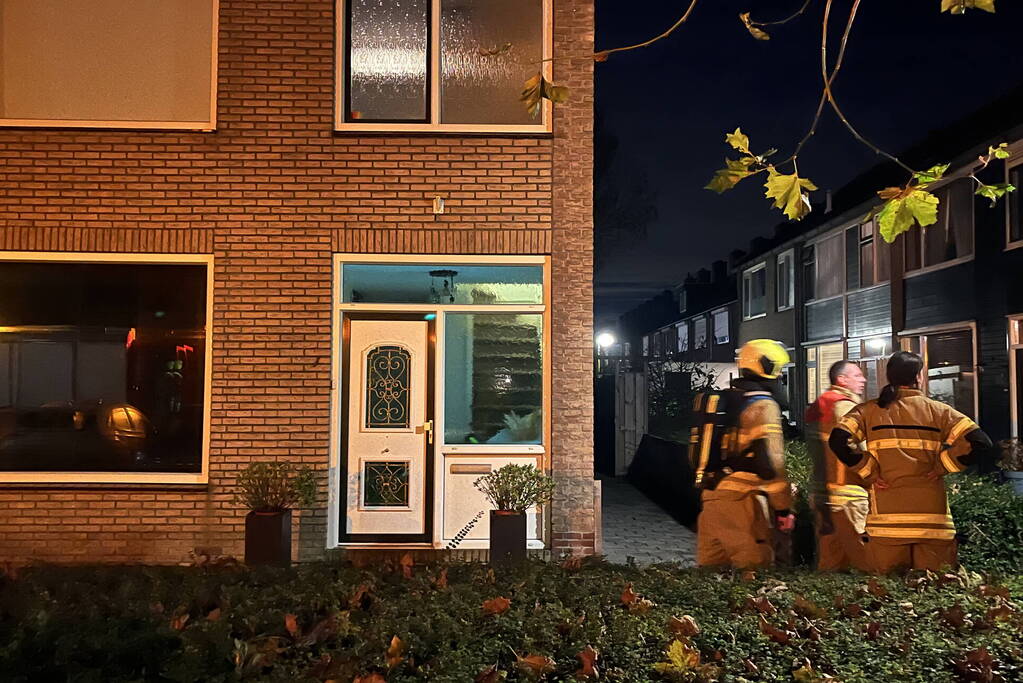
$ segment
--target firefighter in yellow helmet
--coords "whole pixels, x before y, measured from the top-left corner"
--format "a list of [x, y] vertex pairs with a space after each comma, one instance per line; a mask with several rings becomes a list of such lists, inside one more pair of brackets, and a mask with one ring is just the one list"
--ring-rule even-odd
[[724, 393], [724, 402], [735, 405], [736, 424], [723, 430], [720, 464], [715, 472], [697, 469], [697, 479], [702, 488], [702, 509], [698, 522], [697, 563], [701, 566], [729, 566], [745, 568], [770, 566], [774, 560], [772, 540], [774, 526], [788, 533], [794, 526], [794, 518], [790, 511], [792, 497], [784, 466], [784, 447], [781, 423], [781, 376], [783, 367], [789, 363], [789, 354], [777, 341], [760, 339], [747, 342], [740, 350], [737, 363], [740, 375]]
[[[928, 398], [919, 389], [924, 363], [919, 355], [900, 350], [889, 359], [886, 372], [889, 383], [878, 398], [855, 407], [841, 419], [830, 435], [829, 446], [839, 459], [871, 487], [870, 508], [866, 518], [867, 556], [873, 570], [884, 573], [905, 568], [936, 570], [956, 564], [955, 528], [948, 506], [943, 475], [958, 472], [990, 455], [991, 441], [973, 420], [945, 404]], [[854, 445], [866, 441], [866, 453]]]

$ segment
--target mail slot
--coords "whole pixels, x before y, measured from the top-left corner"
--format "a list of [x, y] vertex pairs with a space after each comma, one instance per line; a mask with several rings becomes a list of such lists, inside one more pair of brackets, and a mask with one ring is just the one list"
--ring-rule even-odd
[[489, 474], [492, 469], [490, 465], [486, 464], [452, 464], [450, 467], [451, 474]]

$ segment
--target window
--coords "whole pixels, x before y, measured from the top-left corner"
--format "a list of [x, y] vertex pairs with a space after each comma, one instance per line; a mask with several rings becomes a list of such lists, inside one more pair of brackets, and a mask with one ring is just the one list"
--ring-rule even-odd
[[794, 304], [794, 252], [790, 250], [778, 255], [776, 266], [776, 310], [783, 311], [792, 308]]
[[971, 418], [976, 418], [976, 388], [977, 379], [974, 361], [974, 341], [972, 328], [967, 328], [902, 337], [902, 348], [922, 355], [925, 361], [925, 391], [932, 399], [948, 404]]
[[701, 316], [693, 320], [694, 326], [694, 349], [702, 349], [707, 348], [708, 341], [707, 334], [707, 320], [705, 316]]
[[211, 130], [215, 128], [218, 4], [217, 0], [162, 0], [154, 3], [135, 0], [90, 0], [84, 3], [67, 0], [2, 0], [0, 32], [0, 126], [159, 128]]
[[729, 318], [727, 309], [721, 309], [712, 314], [713, 321], [714, 343], [718, 345], [727, 344], [729, 341]]
[[960, 179], [943, 186], [933, 192], [939, 197], [938, 218], [936, 223], [925, 228], [922, 235], [920, 227], [915, 227], [907, 233], [905, 243], [907, 272], [937, 265], [973, 255], [973, 193], [970, 179]]
[[46, 472], [47, 480], [54, 481], [52, 473], [80, 473], [73, 481], [111, 481], [111, 474], [144, 473], [150, 482], [153, 474], [170, 475], [161, 481], [198, 481], [205, 475], [204, 454], [207, 413], [208, 264], [5, 261], [0, 263], [0, 383], [0, 471], [9, 473]]
[[550, 79], [550, 24], [551, 0], [338, 0], [339, 30], [337, 128], [357, 130], [418, 129], [463, 131], [548, 132], [550, 117], [550, 105], [545, 100], [534, 118], [519, 99], [525, 77], [542, 68]]
[[1023, 189], [1023, 163], [1008, 169], [1008, 182], [1018, 189], [1008, 194], [1008, 243], [1013, 244], [1023, 242], [1023, 215], [1021, 211], [1023, 204], [1020, 199], [1020, 193]]
[[814, 275], [815, 283], [814, 289], [815, 299], [825, 299], [842, 294], [845, 289], [844, 233], [840, 232], [816, 242], [814, 251], [815, 255], [815, 271]]
[[685, 313], [687, 306], [687, 293], [684, 287], [678, 290], [679, 310], [680, 313]]
[[842, 342], [806, 347], [807, 397], [807, 403], [813, 403], [830, 386], [829, 371], [832, 365], [845, 357], [845, 348]]
[[686, 353], [689, 349], [689, 327], [688, 322], [685, 322], [677, 324], [678, 348], [679, 353]]
[[805, 301], [811, 301], [816, 299], [816, 254], [815, 245], [809, 243], [803, 250], [802, 273], [803, 294]]
[[762, 263], [748, 270], [743, 273], [743, 316], [746, 321], [766, 314], [766, 264]]
[[650, 340], [649, 335], [642, 336], [642, 341], [643, 357], [650, 357]]
[[350, 302], [496, 305], [511, 304], [543, 304], [542, 284], [543, 270], [542, 265], [503, 265], [435, 264], [343, 264], [342, 269], [342, 302]]
[[542, 416], [543, 372], [541, 356], [542, 342], [542, 314], [525, 314], [455, 313], [446, 314], [445, 333], [445, 442], [449, 444], [541, 444]]

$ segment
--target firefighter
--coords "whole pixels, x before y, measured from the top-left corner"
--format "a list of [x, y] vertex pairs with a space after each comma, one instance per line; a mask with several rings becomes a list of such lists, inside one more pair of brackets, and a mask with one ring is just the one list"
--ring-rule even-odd
[[790, 360], [783, 345], [771, 340], [753, 340], [740, 349], [738, 360], [740, 378], [733, 381], [731, 390], [742, 394], [743, 402], [734, 434], [725, 448], [739, 460], [748, 461], [748, 465], [725, 468], [704, 478], [713, 484], [703, 486], [702, 509], [698, 521], [697, 563], [701, 566], [732, 566], [738, 568], [766, 567], [773, 563], [772, 534], [773, 526], [789, 533], [794, 527], [794, 516], [790, 513], [791, 491], [784, 471], [784, 451], [779, 403], [781, 370]]
[[853, 568], [869, 572], [863, 538], [869, 503], [867, 487], [857, 474], [839, 461], [827, 445], [830, 434], [840, 419], [861, 402], [866, 380], [858, 365], [848, 360], [840, 360], [829, 368], [830, 387], [806, 411], [807, 439], [813, 466], [813, 483], [812, 500], [816, 516], [817, 566], [820, 571], [833, 571]]
[[[946, 473], [959, 472], [990, 452], [991, 441], [973, 420], [944, 404], [924, 396], [919, 389], [924, 364], [919, 355], [900, 350], [889, 359], [887, 369], [888, 383], [877, 400], [867, 402], [851, 410], [831, 433], [828, 444], [839, 459], [872, 487], [870, 508], [866, 521], [868, 558], [874, 571], [885, 573], [902, 568], [935, 570], [956, 564], [955, 528], [949, 511], [943, 477]], [[866, 441], [866, 452], [855, 450], [850, 443]]]

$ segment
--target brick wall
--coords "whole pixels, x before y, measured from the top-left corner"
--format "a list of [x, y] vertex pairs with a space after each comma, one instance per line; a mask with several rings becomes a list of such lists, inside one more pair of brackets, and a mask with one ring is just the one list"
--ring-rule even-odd
[[[221, 0], [218, 130], [212, 134], [124, 131], [0, 130], [0, 250], [215, 253], [213, 394], [209, 485], [197, 487], [31, 486], [0, 485], [0, 560], [179, 562], [195, 547], [240, 555], [244, 512], [231, 503], [231, 485], [237, 471], [253, 458], [289, 457], [321, 470], [324, 505], [329, 438], [331, 253], [335, 252], [553, 254], [553, 468], [562, 485], [553, 518], [554, 545], [584, 550], [592, 548], [591, 261], [592, 0], [558, 0], [555, 25], [556, 51], [572, 57], [556, 63], [557, 79], [573, 87], [573, 102], [556, 110], [555, 137], [361, 136], [333, 133], [333, 3], [329, 0]], [[326, 511], [324, 507], [297, 519], [299, 557], [319, 556], [326, 539]], [[432, 197], [445, 196], [447, 214], [432, 215]]]

